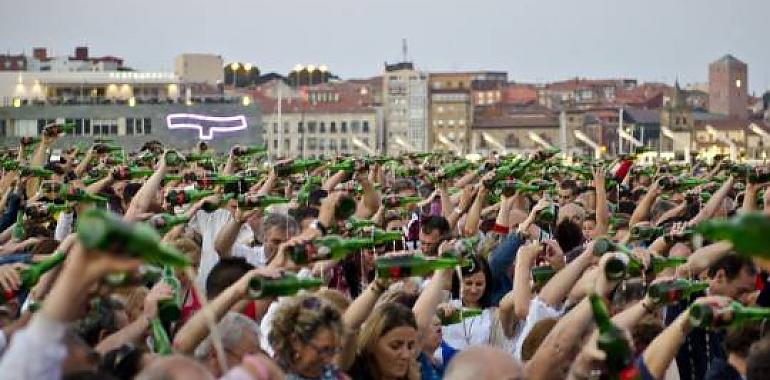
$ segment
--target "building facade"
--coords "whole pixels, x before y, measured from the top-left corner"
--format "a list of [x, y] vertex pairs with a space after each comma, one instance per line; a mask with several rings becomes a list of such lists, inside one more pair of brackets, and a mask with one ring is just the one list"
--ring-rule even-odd
[[709, 112], [745, 119], [748, 115], [747, 111], [748, 101], [748, 68], [746, 64], [731, 55], [727, 55], [709, 65]]
[[217, 85], [223, 83], [224, 79], [224, 73], [223, 69], [224, 61], [221, 56], [210, 54], [192, 54], [188, 53], [179, 55], [175, 58], [174, 71], [181, 81], [188, 83], [193, 83], [213, 85]]
[[[485, 155], [493, 151], [504, 153], [528, 153], [537, 151], [546, 147], [559, 147], [560, 135], [560, 125], [559, 116], [540, 106], [485, 106], [474, 109], [474, 121], [472, 126], [471, 147], [472, 152]], [[573, 146], [569, 142], [567, 146]]]
[[428, 137], [428, 78], [427, 74], [415, 70], [413, 62], [402, 62], [393, 65], [386, 64], [383, 80], [384, 138], [383, 144], [385, 151], [389, 154], [400, 154], [406, 152], [427, 150]]
[[40, 135], [45, 124], [56, 122], [68, 122], [75, 125], [75, 132], [61, 139], [64, 144], [103, 138], [114, 139], [129, 149], [136, 149], [149, 140], [158, 140], [174, 148], [185, 149], [192, 147], [198, 140], [205, 140], [216, 149], [225, 149], [234, 144], [261, 144], [261, 125], [260, 110], [248, 97], [200, 96], [186, 89], [186, 85], [171, 73], [109, 71], [105, 72], [0, 72], [0, 141], [7, 146], [16, 144], [20, 137]]

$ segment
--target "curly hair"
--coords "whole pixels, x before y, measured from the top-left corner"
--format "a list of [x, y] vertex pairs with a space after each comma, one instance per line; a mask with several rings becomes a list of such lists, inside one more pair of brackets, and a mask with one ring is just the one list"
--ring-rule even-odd
[[338, 336], [342, 336], [343, 326], [339, 309], [323, 298], [312, 295], [300, 295], [283, 300], [278, 308], [272, 321], [272, 328], [268, 335], [268, 339], [274, 350], [278, 363], [286, 368], [294, 361], [294, 351], [291, 343], [293, 339], [305, 343], [309, 342], [324, 328], [330, 329]]

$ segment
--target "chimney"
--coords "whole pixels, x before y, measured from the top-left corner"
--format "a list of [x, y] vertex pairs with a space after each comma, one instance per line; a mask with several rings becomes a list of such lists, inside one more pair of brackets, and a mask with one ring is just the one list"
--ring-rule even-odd
[[78, 60], [88, 60], [88, 48], [86, 47], [76, 47], [75, 50], [75, 59]]
[[43, 61], [47, 59], [47, 52], [46, 48], [42, 48], [38, 47], [39, 48], [33, 48], [33, 57], [39, 61]]

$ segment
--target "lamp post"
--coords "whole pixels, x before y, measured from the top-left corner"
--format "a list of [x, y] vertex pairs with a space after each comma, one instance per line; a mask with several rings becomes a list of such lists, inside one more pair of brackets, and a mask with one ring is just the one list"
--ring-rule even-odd
[[233, 62], [230, 66], [230, 68], [233, 74], [233, 87], [237, 87], [237, 71], [240, 67], [240, 64], [237, 62]]

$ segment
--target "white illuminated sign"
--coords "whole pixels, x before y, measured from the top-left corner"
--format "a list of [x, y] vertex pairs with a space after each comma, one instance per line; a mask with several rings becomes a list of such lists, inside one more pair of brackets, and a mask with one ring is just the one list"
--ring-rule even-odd
[[171, 114], [167, 115], [167, 127], [170, 129], [194, 129], [198, 131], [200, 140], [212, 140], [215, 133], [230, 133], [245, 130], [247, 127], [246, 117], [242, 115], [227, 117], [219, 117], [196, 114], [179, 113], [177, 114]]

